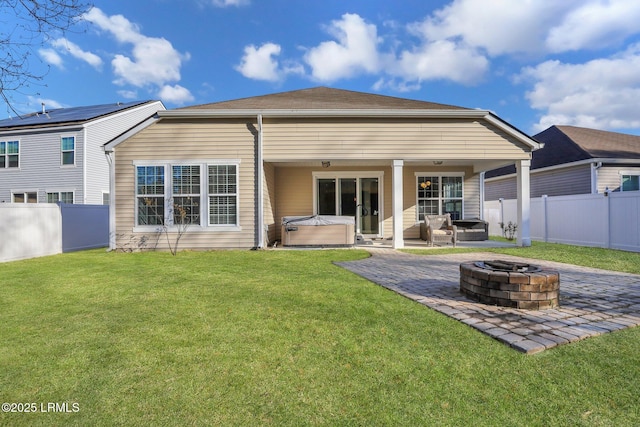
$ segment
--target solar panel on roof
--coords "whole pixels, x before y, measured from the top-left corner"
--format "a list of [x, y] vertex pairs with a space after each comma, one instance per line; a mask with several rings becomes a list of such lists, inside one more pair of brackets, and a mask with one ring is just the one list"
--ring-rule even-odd
[[2, 120], [0, 120], [0, 128], [5, 128], [23, 126], [43, 125], [52, 124], [60, 124], [72, 122], [80, 122], [93, 119], [110, 114], [135, 106], [140, 105], [149, 101], [135, 101], [126, 103], [117, 103], [78, 107], [62, 108], [49, 110], [44, 113], [40, 112], [33, 113], [20, 117]]

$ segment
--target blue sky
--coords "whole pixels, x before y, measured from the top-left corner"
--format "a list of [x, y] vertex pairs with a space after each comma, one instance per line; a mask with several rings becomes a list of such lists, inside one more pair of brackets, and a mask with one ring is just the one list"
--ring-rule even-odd
[[[14, 107], [20, 114], [39, 110], [43, 101], [49, 108], [88, 105], [144, 99], [161, 99], [168, 109], [317, 86], [325, 86], [491, 110], [531, 136], [553, 124], [572, 125], [640, 134], [640, 2], [633, 0], [454, 0], [443, 1], [403, 0], [316, 0], [95, 0], [95, 6], [73, 30], [64, 34], [50, 34], [48, 42], [34, 48], [30, 65], [35, 69], [50, 70], [41, 84], [12, 94]], [[0, 110], [0, 119], [13, 115], [8, 108]]]

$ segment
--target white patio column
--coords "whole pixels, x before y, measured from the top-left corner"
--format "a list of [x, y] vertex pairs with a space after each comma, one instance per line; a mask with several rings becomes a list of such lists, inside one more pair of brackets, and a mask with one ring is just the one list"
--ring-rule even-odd
[[392, 170], [392, 204], [393, 226], [393, 249], [399, 249], [404, 247], [403, 229], [403, 167], [403, 160], [394, 160]]
[[517, 246], [531, 246], [530, 229], [530, 168], [531, 160], [522, 160], [516, 163], [517, 175], [517, 223], [518, 221], [517, 242]]

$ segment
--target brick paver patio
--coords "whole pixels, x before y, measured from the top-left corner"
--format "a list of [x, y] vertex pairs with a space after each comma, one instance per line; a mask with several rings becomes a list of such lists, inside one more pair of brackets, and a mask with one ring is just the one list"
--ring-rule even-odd
[[[409, 254], [389, 249], [370, 248], [371, 257], [360, 261], [342, 262], [337, 264], [371, 281], [460, 321], [481, 331], [519, 351], [531, 354], [560, 345], [634, 326], [640, 325], [640, 276], [546, 261], [524, 259], [512, 256], [489, 253], [474, 253], [422, 256]], [[459, 292], [459, 264], [466, 261], [502, 259], [544, 265], [560, 272], [560, 308], [533, 311], [486, 305], [470, 300]]]

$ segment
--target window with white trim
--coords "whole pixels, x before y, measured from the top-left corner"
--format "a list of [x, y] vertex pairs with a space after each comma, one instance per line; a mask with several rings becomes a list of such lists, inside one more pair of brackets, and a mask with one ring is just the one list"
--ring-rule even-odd
[[212, 225], [238, 225], [238, 204], [237, 165], [208, 165], [208, 171], [209, 223]]
[[136, 166], [136, 202], [137, 212], [136, 225], [164, 225], [165, 188], [165, 166]]
[[622, 174], [621, 177], [621, 188], [620, 186], [621, 191], [636, 191], [640, 190], [640, 173], [638, 174]]
[[7, 168], [19, 168], [19, 141], [0, 141], [0, 169]]
[[74, 193], [67, 191], [62, 191], [60, 192], [47, 192], [47, 203], [55, 203], [60, 202], [70, 204], [74, 204]]
[[75, 165], [75, 137], [72, 136], [68, 137], [61, 137], [61, 165], [66, 166]]
[[169, 209], [173, 214], [173, 224], [200, 224], [200, 199], [201, 177], [199, 165], [174, 165], [172, 168], [172, 197], [169, 198], [171, 205]]
[[463, 187], [464, 175], [436, 175], [425, 173], [416, 175], [417, 201], [416, 205], [417, 209], [417, 221], [423, 221], [425, 215], [440, 215], [449, 213], [452, 220], [463, 219]]
[[235, 226], [239, 226], [238, 198], [238, 161], [210, 161], [202, 163], [188, 162], [177, 164], [158, 162], [139, 162], [136, 166], [136, 226], [149, 226], [166, 225], [170, 227], [186, 224], [205, 226]]

